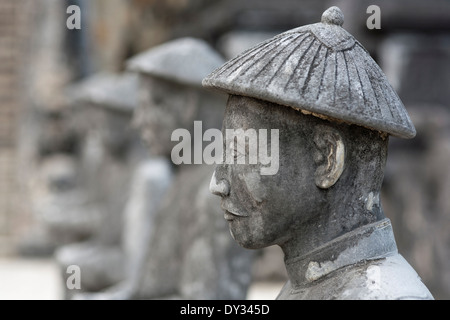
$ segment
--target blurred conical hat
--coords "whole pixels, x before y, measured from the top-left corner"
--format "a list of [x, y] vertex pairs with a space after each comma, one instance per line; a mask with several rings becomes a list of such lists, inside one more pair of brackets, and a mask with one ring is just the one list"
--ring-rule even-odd
[[161, 78], [179, 83], [201, 87], [202, 79], [215, 69], [224, 63], [224, 59], [212, 48], [205, 41], [198, 39], [186, 37], [170, 41], [161, 45], [152, 48], [131, 58], [127, 63], [127, 69], [134, 72], [138, 72]]
[[321, 22], [296, 28], [275, 36], [244, 52], [217, 69], [202, 81], [204, 86], [221, 90], [230, 94], [246, 96], [268, 101], [309, 112], [317, 116], [337, 119], [348, 123], [355, 124], [404, 138], [412, 138], [417, 133], [403, 104], [378, 65], [360, 43], [342, 27], [345, 18], [339, 8], [332, 7], [324, 12]]
[[121, 74], [109, 73], [105, 72], [95, 74], [71, 86], [67, 91], [69, 99], [76, 105], [82, 103], [88, 103], [93, 106], [106, 108], [122, 112], [132, 113], [138, 104], [137, 98], [138, 94], [138, 78], [136, 74], [126, 72]]

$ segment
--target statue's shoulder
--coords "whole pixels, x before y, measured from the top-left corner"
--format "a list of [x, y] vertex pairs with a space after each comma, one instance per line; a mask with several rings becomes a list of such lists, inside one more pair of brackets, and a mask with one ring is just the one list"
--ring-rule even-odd
[[377, 299], [402, 300], [406, 299], [423, 300], [430, 300], [434, 299], [432, 295], [419, 276], [413, 268], [399, 253], [392, 256], [372, 262], [365, 270], [365, 280], [366, 278], [365, 289], [361, 293], [360, 299]]
[[335, 299], [342, 300], [403, 300], [407, 299], [420, 300], [432, 300], [433, 296], [423, 283], [418, 275], [405, 259], [399, 254], [360, 264], [344, 267], [321, 279], [313, 282], [306, 286], [301, 288], [294, 288], [290, 282], [287, 282], [276, 299], [287, 300], [296, 299], [300, 300], [304, 299], [323, 300]]

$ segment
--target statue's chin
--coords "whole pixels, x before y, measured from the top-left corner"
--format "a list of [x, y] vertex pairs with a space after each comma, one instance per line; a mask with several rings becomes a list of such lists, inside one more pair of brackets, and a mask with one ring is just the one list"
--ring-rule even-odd
[[230, 233], [233, 239], [242, 247], [248, 249], [261, 249], [267, 247], [267, 245], [263, 244], [260, 243], [256, 241], [247, 234], [244, 235], [240, 233], [235, 231], [234, 230], [234, 233], [232, 228], [230, 228]]
[[229, 229], [231, 237], [236, 241], [237, 241], [235, 237], [231, 228]]

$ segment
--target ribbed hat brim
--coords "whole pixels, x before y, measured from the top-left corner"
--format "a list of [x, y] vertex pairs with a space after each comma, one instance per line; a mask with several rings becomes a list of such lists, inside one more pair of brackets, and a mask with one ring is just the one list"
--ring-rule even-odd
[[319, 23], [295, 29], [276, 36], [239, 55], [216, 70], [203, 80], [203, 86], [222, 90], [230, 94], [248, 96], [307, 111], [388, 133], [397, 137], [408, 138], [414, 137], [416, 132], [403, 104], [379, 67], [359, 42], [341, 27]]

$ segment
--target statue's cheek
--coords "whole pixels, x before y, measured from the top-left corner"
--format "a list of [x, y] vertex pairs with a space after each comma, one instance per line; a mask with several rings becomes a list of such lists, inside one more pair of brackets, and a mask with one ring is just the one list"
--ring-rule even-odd
[[255, 170], [252, 170], [241, 175], [242, 178], [250, 195], [257, 203], [261, 203], [264, 199], [266, 199], [267, 194], [267, 190], [265, 186], [265, 184], [261, 183], [261, 176], [259, 172]]

